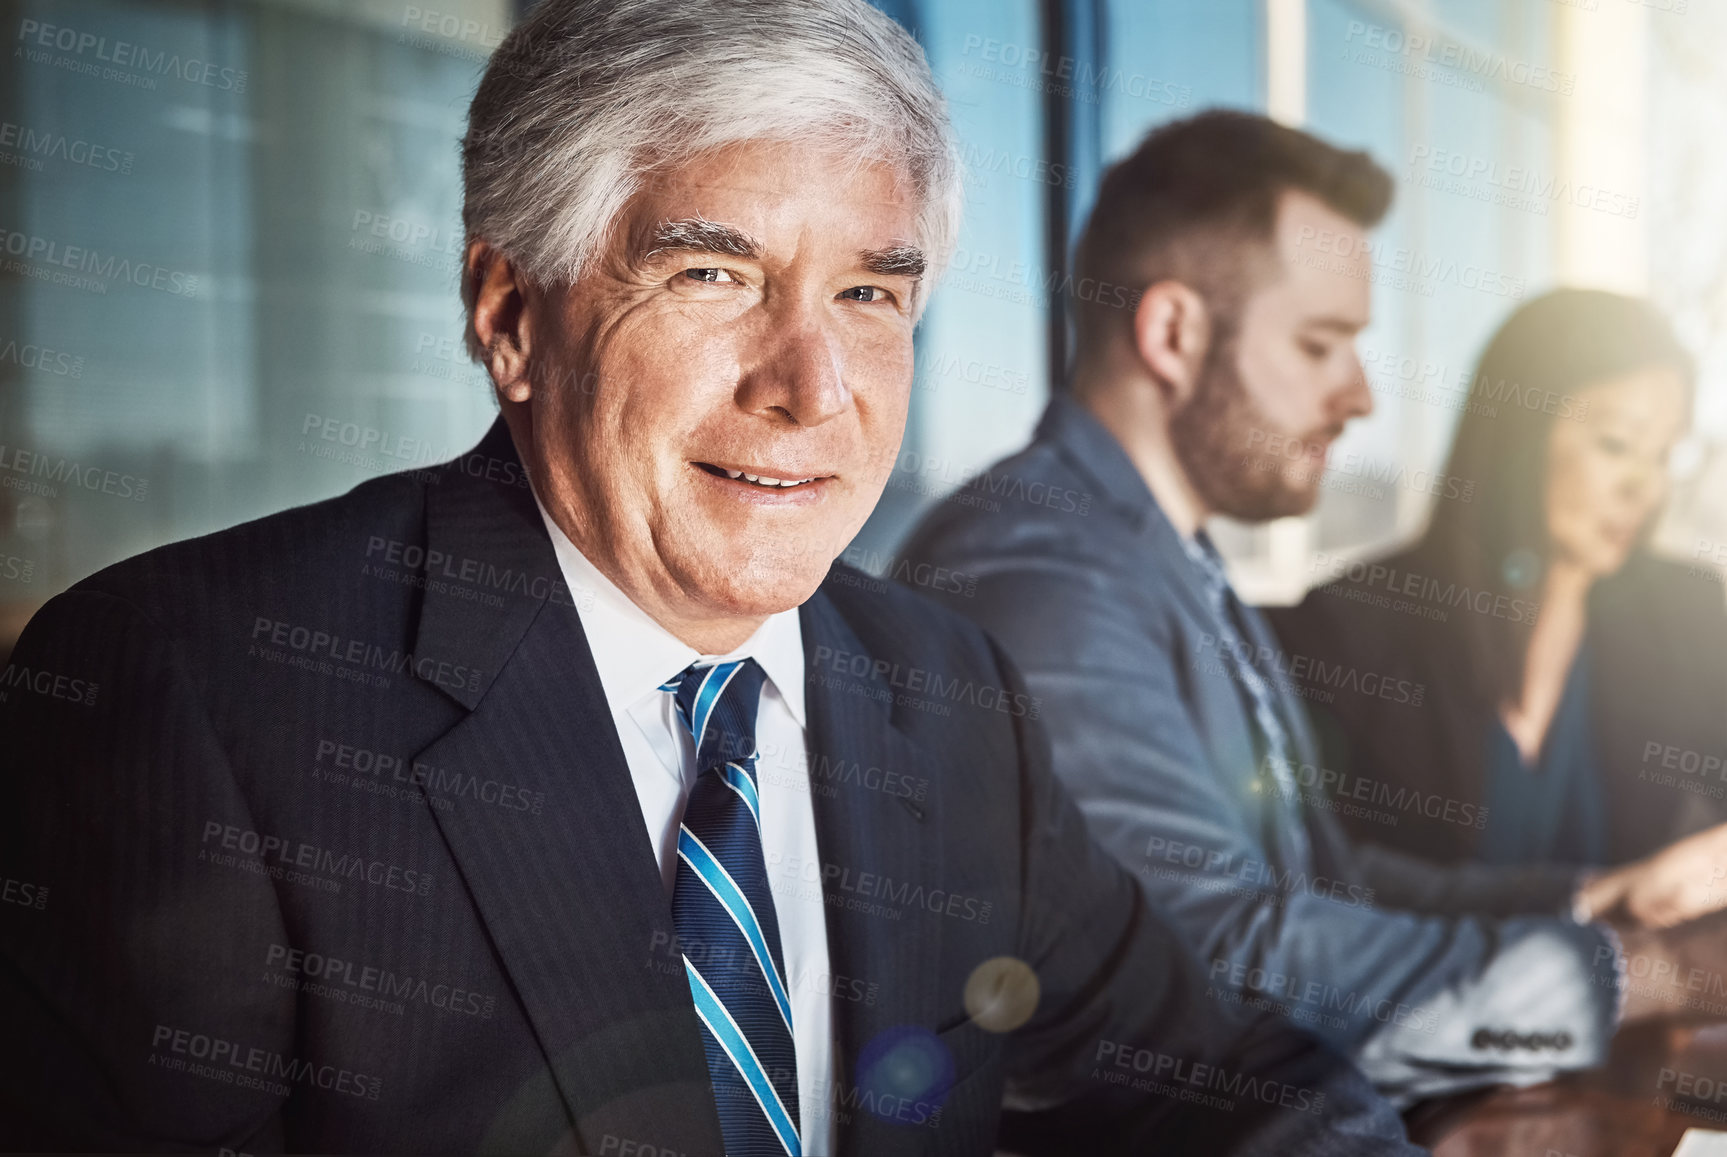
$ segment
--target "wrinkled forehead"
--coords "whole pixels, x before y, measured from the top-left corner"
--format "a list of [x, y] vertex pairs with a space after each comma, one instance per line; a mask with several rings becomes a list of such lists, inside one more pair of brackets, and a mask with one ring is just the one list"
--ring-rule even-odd
[[749, 141], [711, 150], [683, 162], [655, 169], [626, 208], [619, 236], [635, 260], [669, 250], [708, 252], [749, 260], [791, 256], [790, 250], [819, 246], [859, 254], [869, 268], [887, 275], [921, 275], [928, 261], [921, 233], [923, 202], [907, 173], [893, 164], [795, 142]]

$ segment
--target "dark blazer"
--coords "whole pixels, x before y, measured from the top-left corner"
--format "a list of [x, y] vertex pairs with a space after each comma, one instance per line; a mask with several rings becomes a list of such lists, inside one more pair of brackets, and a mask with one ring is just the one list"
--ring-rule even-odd
[[[1414, 549], [1351, 570], [1353, 575], [1312, 591], [1298, 607], [1271, 612], [1274, 625], [1289, 654], [1303, 656], [1327, 767], [1373, 774], [1399, 787], [1484, 808], [1487, 794], [1485, 756], [1495, 709], [1472, 693], [1454, 617], [1478, 612], [1520, 619], [1521, 608], [1480, 599], [1480, 609], [1426, 580], [1439, 577]], [[1641, 858], [1677, 837], [1727, 817], [1727, 612], [1720, 583], [1641, 551], [1615, 575], [1597, 582], [1588, 599], [1587, 637], [1591, 655], [1590, 717], [1608, 813], [1608, 863]], [[1381, 842], [1394, 838], [1399, 847], [1448, 863], [1470, 858], [1481, 839], [1481, 829], [1416, 815], [1392, 832], [1366, 819], [1344, 818], [1359, 840]], [[1411, 696], [1330, 695], [1314, 673], [1323, 661], [1326, 674], [1364, 672], [1409, 686]], [[1404, 597], [1399, 589], [1430, 592], [1425, 598]], [[1410, 613], [1406, 603], [1445, 617]]]
[[[472, 454], [434, 470], [370, 481], [345, 496], [141, 555], [84, 581], [43, 608], [16, 648], [0, 707], [5, 803], [0, 815], [0, 1140], [16, 1147], [288, 1149], [321, 1152], [719, 1153], [720, 1131], [667, 897], [581, 625], [502, 422]], [[1006, 1090], [1023, 1106], [1072, 1106], [1053, 1150], [1288, 1153], [1405, 1152], [1400, 1123], [1345, 1062], [1276, 1022], [1221, 1016], [1193, 962], [1132, 881], [1085, 837], [1081, 817], [1056, 785], [1018, 677], [983, 633], [909, 594], [842, 569], [803, 607], [812, 781], [835, 998], [835, 1111], [840, 1152], [988, 1154]], [[1005, 956], [1030, 966], [1040, 995], [1028, 1022], [1007, 1037], [969, 1019], [964, 995], [980, 964]], [[1234, 1112], [1196, 1106], [1183, 1089], [1219, 1096], [1218, 1073], [1233, 1080]], [[1164, 1093], [1129, 1088], [1155, 1074]]]
[[[1255, 724], [1234, 672], [1219, 649], [1216, 617], [1182, 541], [1119, 442], [1082, 406], [1065, 396], [1053, 400], [1030, 446], [981, 475], [929, 514], [905, 547], [896, 574], [929, 580], [929, 591], [992, 632], [1024, 672], [1051, 735], [1056, 768], [1095, 834], [1170, 912], [1204, 960], [1220, 994], [1259, 997], [1355, 1053], [1380, 1086], [1404, 1100], [1600, 1062], [1614, 1027], [1614, 980], [1596, 967], [1611, 956], [1601, 931], [1555, 918], [1574, 883], [1573, 871], [1541, 867], [1512, 871], [1439, 867], [1391, 850], [1353, 847], [1335, 818], [1346, 804], [1305, 776], [1292, 806], [1270, 790], [1255, 750]], [[1309, 766], [1318, 755], [1300, 703], [1285, 680], [1270, 679], [1298, 761]], [[1311, 853], [1299, 859], [1269, 833], [1286, 821], [1302, 824]], [[1267, 654], [1277, 645], [1262, 617], [1248, 608], [1246, 643]]]

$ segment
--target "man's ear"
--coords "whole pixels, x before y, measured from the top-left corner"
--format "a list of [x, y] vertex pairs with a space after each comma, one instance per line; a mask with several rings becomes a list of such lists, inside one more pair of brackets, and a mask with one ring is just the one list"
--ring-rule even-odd
[[464, 257], [465, 275], [476, 288], [471, 318], [475, 335], [484, 350], [484, 361], [501, 401], [526, 402], [532, 394], [527, 365], [531, 350], [531, 327], [527, 303], [529, 288], [510, 260], [484, 240], [469, 241]]
[[1136, 349], [1173, 409], [1179, 409], [1192, 396], [1203, 368], [1211, 337], [1211, 322], [1204, 298], [1189, 286], [1177, 280], [1164, 280], [1152, 285], [1142, 294], [1134, 313], [1133, 330]]

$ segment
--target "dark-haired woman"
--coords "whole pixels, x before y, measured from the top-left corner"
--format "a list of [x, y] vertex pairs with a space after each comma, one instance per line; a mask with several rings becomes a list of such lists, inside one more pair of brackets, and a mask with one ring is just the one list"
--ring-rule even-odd
[[[1427, 532], [1412, 548], [1372, 565], [1359, 565], [1274, 618], [1290, 658], [1305, 673], [1324, 661], [1329, 695], [1312, 694], [1330, 770], [1349, 775], [1351, 807], [1340, 810], [1356, 836], [1446, 861], [1621, 865], [1727, 818], [1727, 615], [1721, 585], [1650, 553], [1644, 544], [1668, 494], [1668, 458], [1690, 422], [1692, 363], [1664, 320], [1642, 301], [1598, 291], [1560, 290], [1524, 304], [1503, 325], [1482, 355], [1445, 474], [1459, 483], [1437, 502]], [[1688, 842], [1700, 864], [1724, 857], [1727, 838], [1719, 829]], [[1696, 885], [1727, 889], [1727, 872]], [[1363, 693], [1368, 685], [1401, 689], [1394, 696]]]

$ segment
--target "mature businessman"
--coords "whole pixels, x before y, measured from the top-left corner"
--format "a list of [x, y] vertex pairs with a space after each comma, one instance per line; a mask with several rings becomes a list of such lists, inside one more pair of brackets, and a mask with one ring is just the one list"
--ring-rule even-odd
[[[1038, 697], [1052, 737], [1055, 763], [1098, 837], [1167, 906], [1204, 959], [1214, 998], [1277, 1009], [1353, 1051], [1382, 1089], [1405, 1101], [1493, 1081], [1527, 1082], [1599, 1061], [1619, 1021], [1657, 1015], [1683, 1003], [1661, 986], [1625, 982], [1627, 961], [1643, 976], [1656, 960], [1718, 967], [1719, 918], [1663, 934], [1582, 922], [1597, 912], [1661, 895], [1699, 915], [1720, 899], [1698, 894], [1720, 842], [1681, 846], [1633, 870], [1594, 881], [1565, 866], [1519, 871], [1444, 869], [1382, 849], [1354, 851], [1332, 812], [1364, 797], [1328, 793], [1295, 683], [1261, 615], [1237, 599], [1203, 524], [1216, 513], [1251, 522], [1302, 513], [1312, 506], [1329, 444], [1372, 404], [1353, 339], [1368, 324], [1373, 275], [1366, 235], [1390, 203], [1390, 178], [1368, 158], [1248, 113], [1211, 112], [1157, 129], [1106, 175], [1077, 253], [1075, 275], [1138, 288], [1128, 305], [1079, 301], [1071, 391], [1052, 401], [1031, 445], [969, 485], [996, 502], [938, 506], [904, 548], [905, 558], [974, 576], [962, 592], [932, 591], [999, 637]], [[1032, 493], [1084, 495], [1074, 504], [1021, 501]]]
[[[1204, 976], [1132, 879], [1095, 845], [1049, 771], [1046, 745], [1018, 677], [983, 632], [903, 592], [869, 593], [828, 568], [878, 498], [907, 414], [914, 323], [954, 240], [959, 179], [941, 101], [916, 43], [862, 0], [544, 0], [496, 52], [474, 101], [465, 145], [468, 341], [494, 381], [503, 416], [473, 452], [430, 473], [381, 478], [333, 500], [148, 553], [87, 579], [43, 609], [19, 642], [0, 715], [6, 755], [0, 874], [32, 903], [0, 905], [0, 1140], [21, 1147], [347, 1152], [990, 1153], [1005, 1094], [1026, 1111], [1015, 1144], [1057, 1152], [1406, 1152], [1400, 1123], [1346, 1061], [1274, 1018], [1229, 1015], [1199, 996]], [[886, 673], [909, 669], [952, 691], [895, 695]]]

